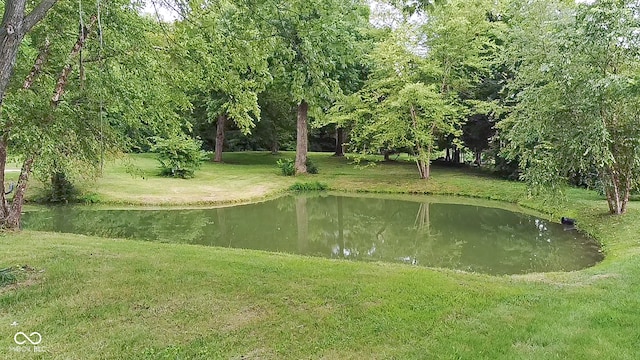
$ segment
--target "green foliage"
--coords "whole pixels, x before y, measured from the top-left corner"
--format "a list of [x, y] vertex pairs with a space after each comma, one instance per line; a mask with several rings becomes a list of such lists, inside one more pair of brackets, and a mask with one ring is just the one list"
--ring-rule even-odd
[[307, 168], [307, 173], [312, 174], [318, 174], [319, 171], [317, 166], [316, 165], [311, 159], [307, 158], [305, 164]]
[[[108, 7], [102, 9], [101, 17], [102, 33], [102, 47], [97, 24], [93, 24], [90, 35], [82, 50], [82, 68], [77, 67], [78, 57], [70, 58], [70, 52], [77, 40], [78, 28], [78, 4], [59, 1], [41, 23], [29, 33], [18, 57], [13, 81], [6, 98], [0, 118], [3, 128], [11, 130], [10, 145], [13, 154], [39, 153], [38, 166], [66, 157], [74, 167], [99, 168], [101, 155], [110, 156], [121, 150], [148, 149], [150, 136], [163, 136], [176, 130], [180, 120], [176, 113], [188, 107], [183, 93], [176, 88], [182, 77], [172, 63], [167, 53], [157, 50], [162, 48], [161, 27], [148, 17], [140, 16], [136, 9], [126, 1], [116, 0]], [[46, 39], [50, 42], [50, 51], [41, 73], [35, 79], [29, 91], [21, 90], [22, 84], [32, 68], [35, 58], [44, 46]], [[50, 100], [65, 64], [73, 64], [72, 71], [67, 80], [63, 95], [57, 107], [52, 107]], [[83, 2], [84, 9], [94, 9], [82, 14], [83, 22], [88, 25], [90, 15], [95, 12], [96, 2]], [[51, 177], [52, 171], [44, 176]]]
[[[286, 159], [280, 159], [277, 161], [277, 165], [281, 172], [283, 176], [295, 176], [295, 160], [288, 158]], [[307, 173], [312, 174], [318, 174], [319, 170], [315, 163], [308, 158], [305, 163], [307, 167]]]
[[93, 163], [92, 166], [83, 166], [83, 161], [71, 158], [59, 158], [53, 159], [46, 157], [42, 157], [39, 162], [37, 168], [34, 172], [35, 178], [39, 180], [43, 185], [35, 201], [42, 203], [64, 204], [68, 203], [83, 202], [79, 197], [81, 192], [77, 184], [81, 184], [85, 181], [92, 181], [99, 174]]
[[155, 144], [152, 149], [157, 155], [157, 159], [160, 163], [161, 175], [165, 176], [185, 178], [192, 178], [195, 172], [208, 157], [208, 153], [202, 150], [202, 141], [189, 138], [183, 135], [177, 135], [166, 139], [158, 138], [155, 139]]
[[365, 87], [358, 93], [343, 99], [333, 110], [341, 118], [345, 118], [352, 123], [350, 147], [354, 151], [364, 154], [377, 153], [381, 151], [406, 148], [416, 155], [414, 159], [420, 163], [420, 177], [428, 177], [428, 165], [437, 135], [458, 134], [454, 124], [458, 122], [460, 117], [457, 107], [453, 106], [435, 81], [440, 71], [435, 63], [428, 61], [414, 53], [407, 47], [411, 40], [410, 32], [403, 30], [399, 30], [387, 39], [377, 45], [371, 54], [372, 66], [371, 75]]
[[277, 165], [279, 169], [280, 169], [283, 176], [294, 176], [295, 174], [295, 161], [292, 159], [288, 158], [286, 159], [278, 159], [277, 161]]
[[53, 203], [66, 203], [75, 199], [78, 193], [77, 189], [74, 186], [71, 181], [68, 180], [64, 172], [55, 172], [51, 177], [50, 190], [50, 194], [48, 200]]
[[637, 110], [640, 106], [640, 90], [637, 85], [640, 68], [640, 45], [637, 40], [637, 34], [640, 29], [640, 7], [637, 2], [604, 0], [591, 5], [551, 2], [516, 3], [520, 6], [514, 12], [509, 51], [511, 70], [518, 75], [509, 85], [515, 104], [509, 118], [501, 126], [506, 132], [509, 145], [505, 153], [512, 159], [519, 156], [524, 178], [532, 187], [540, 189], [559, 189], [571, 177], [595, 177], [589, 174], [596, 172], [608, 197], [610, 213], [623, 213], [626, 208], [626, 198], [640, 178], [640, 130]]
[[314, 191], [324, 191], [329, 189], [329, 186], [327, 184], [317, 181], [313, 181], [315, 182], [297, 182], [290, 186], [288, 190], [301, 192]]
[[103, 201], [101, 196], [97, 193], [91, 192], [92, 193], [84, 194], [82, 195], [77, 198], [78, 201], [87, 204], [95, 204], [99, 203]]
[[13, 272], [12, 268], [6, 268], [4, 269], [0, 269], [0, 287], [2, 287], [8, 285], [13, 284], [17, 281], [16, 277], [13, 273]]
[[265, 37], [261, 33], [264, 20], [252, 6], [242, 2], [224, 1], [213, 3], [201, 3], [190, 10], [190, 21], [176, 22], [175, 33], [177, 41], [172, 43], [172, 51], [178, 61], [189, 73], [187, 87], [191, 95], [191, 101], [199, 111], [194, 117], [194, 122], [202, 124], [215, 124], [217, 117], [224, 114], [235, 123], [243, 134], [249, 134], [261, 117], [258, 101], [258, 95], [272, 79], [267, 62], [275, 40], [273, 37]]
[[303, 100], [310, 104], [310, 112], [314, 113], [342, 95], [347, 83], [340, 80], [351, 77], [350, 71], [358, 69], [364, 49], [365, 43], [361, 41], [363, 37], [362, 32], [370, 26], [368, 20], [368, 10], [365, 5], [357, 1], [327, 0], [272, 0], [267, 2], [275, 12], [272, 16], [279, 21], [269, 23], [270, 31], [277, 34], [272, 63], [272, 72], [275, 80], [285, 86], [291, 96], [290, 103], [297, 105]]

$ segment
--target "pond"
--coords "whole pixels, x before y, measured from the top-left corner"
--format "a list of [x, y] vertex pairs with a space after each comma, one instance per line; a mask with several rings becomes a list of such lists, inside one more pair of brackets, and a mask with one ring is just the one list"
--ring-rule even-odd
[[553, 223], [535, 216], [493, 207], [449, 203], [423, 196], [417, 201], [370, 197], [319, 195], [307, 196], [286, 196], [273, 200], [246, 205], [208, 209], [165, 209], [157, 210], [141, 209], [107, 210], [88, 207], [56, 207], [24, 213], [23, 228], [27, 229], [145, 240], [264, 250], [352, 260], [398, 262], [422, 266], [441, 267], [491, 274], [517, 274], [521, 273], [577, 270], [594, 265], [604, 258], [597, 242], [575, 230], [567, 230], [561, 224]]

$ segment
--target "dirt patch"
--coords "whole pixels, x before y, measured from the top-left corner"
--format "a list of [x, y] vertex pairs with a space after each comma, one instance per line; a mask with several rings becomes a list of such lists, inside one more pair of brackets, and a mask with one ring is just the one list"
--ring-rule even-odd
[[241, 329], [264, 318], [266, 314], [260, 309], [256, 307], [246, 307], [234, 313], [230, 314], [225, 318], [223, 322], [224, 324], [221, 330], [224, 332], [233, 332]]

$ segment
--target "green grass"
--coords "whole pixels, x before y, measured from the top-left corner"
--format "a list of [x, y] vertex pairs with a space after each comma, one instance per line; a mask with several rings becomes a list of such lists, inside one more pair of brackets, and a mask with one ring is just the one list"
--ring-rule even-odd
[[[332, 190], [382, 192], [456, 194], [509, 201], [539, 210], [578, 217], [582, 228], [600, 239], [606, 251], [607, 259], [594, 267], [577, 272], [518, 275], [500, 277], [382, 263], [359, 263], [244, 250], [144, 242], [24, 231], [0, 235], [0, 267], [17, 266], [27, 270], [16, 284], [0, 289], [0, 358], [85, 359], [543, 359], [638, 359], [640, 350], [640, 205], [631, 202], [628, 214], [614, 217], [606, 215], [606, 203], [592, 192], [569, 190], [566, 203], [549, 203], [530, 197], [522, 184], [498, 180], [482, 173], [435, 168], [433, 179], [427, 182], [416, 179], [413, 164], [384, 164], [357, 170], [345, 160], [314, 153], [321, 174], [292, 178], [279, 176], [274, 157], [263, 153], [225, 154], [226, 164], [208, 164], [191, 180], [130, 178], [120, 165], [112, 166], [93, 189], [105, 201], [122, 204], [152, 199], [154, 204], [171, 204], [162, 191], [147, 189], [146, 180], [165, 189], [175, 187], [192, 199], [211, 181], [228, 195], [215, 201], [243, 201], [280, 192], [296, 181], [327, 183]], [[16, 353], [13, 337], [17, 331], [41, 333], [43, 354]], [[153, 168], [152, 158], [146, 155], [133, 157], [143, 170]], [[244, 194], [253, 185], [272, 184], [268, 192]]]
[[[84, 197], [93, 203], [145, 205], [191, 205], [237, 203], [257, 200], [282, 193], [295, 183], [321, 182], [333, 190], [355, 192], [444, 194], [453, 194], [514, 202], [525, 201], [526, 189], [522, 184], [495, 179], [478, 170], [466, 171], [454, 168], [434, 168], [432, 179], [425, 181], [417, 180], [417, 169], [412, 163], [404, 161], [369, 163], [362, 162], [358, 167], [348, 158], [335, 157], [328, 153], [311, 153], [310, 158], [319, 168], [320, 174], [291, 177], [282, 176], [276, 164], [278, 159], [296, 157], [294, 152], [285, 152], [274, 156], [267, 152], [224, 153], [222, 164], [206, 162], [191, 180], [158, 177], [158, 165], [153, 154], [135, 154], [107, 165], [104, 176], [96, 181], [78, 184]], [[27, 197], [36, 198], [42, 186], [34, 182]]]

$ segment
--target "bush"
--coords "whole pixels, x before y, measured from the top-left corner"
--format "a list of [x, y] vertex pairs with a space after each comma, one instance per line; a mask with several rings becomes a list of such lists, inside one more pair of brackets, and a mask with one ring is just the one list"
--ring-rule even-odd
[[78, 200], [83, 203], [88, 204], [96, 204], [102, 202], [101, 196], [99, 194], [95, 193], [88, 193], [78, 197]]
[[293, 185], [289, 187], [289, 190], [293, 191], [297, 191], [301, 192], [306, 191], [324, 191], [329, 189], [328, 185], [317, 181], [313, 182], [297, 182], [293, 184]]
[[316, 165], [309, 159], [307, 158], [306, 162], [307, 172], [311, 174], [316, 174], [318, 173], [318, 169]]
[[185, 178], [190, 178], [194, 176], [195, 170], [199, 169], [202, 163], [208, 158], [209, 154], [202, 150], [202, 140], [188, 138], [183, 135], [181, 136], [174, 136], [167, 139], [159, 138], [155, 138], [155, 144], [152, 148], [152, 151], [156, 152], [160, 163], [161, 176], [167, 176]]
[[12, 269], [10, 268], [6, 268], [4, 269], [0, 269], [0, 287], [1, 287], [12, 284], [16, 282], [16, 278], [14, 274], [12, 273]]
[[283, 176], [291, 176], [295, 175], [295, 161], [292, 159], [280, 159], [277, 161], [277, 165], [280, 169]]
[[[277, 161], [277, 166], [281, 169], [282, 175], [287, 176], [295, 176], [295, 161], [292, 159], [281, 159]], [[307, 168], [307, 172], [310, 174], [317, 174], [318, 170], [317, 166], [308, 158], [305, 164], [306, 164]]]
[[51, 177], [51, 182], [50, 193], [48, 197], [48, 202], [55, 203], [62, 203], [73, 202], [76, 198], [78, 194], [77, 190], [69, 179], [64, 171], [55, 171]]

